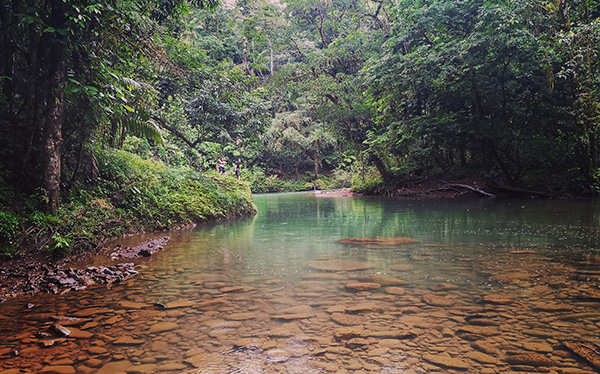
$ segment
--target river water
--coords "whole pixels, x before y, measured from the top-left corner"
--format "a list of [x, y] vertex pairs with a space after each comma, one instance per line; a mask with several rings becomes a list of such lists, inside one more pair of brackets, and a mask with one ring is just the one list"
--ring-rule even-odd
[[[258, 215], [171, 233], [172, 239], [163, 251], [136, 262], [139, 275], [109, 288], [98, 286], [61, 295], [39, 295], [14, 299], [0, 305], [0, 373], [452, 373], [456, 372], [485, 373], [539, 372], [580, 374], [596, 372], [592, 365], [571, 352], [571, 341], [595, 351], [600, 335], [600, 205], [598, 201], [501, 200], [412, 200], [384, 198], [316, 197], [310, 193], [254, 195]], [[338, 241], [349, 238], [379, 238], [372, 242], [344, 243]], [[123, 245], [132, 245], [146, 236], [119, 240]], [[67, 338], [56, 333], [56, 324], [71, 331]]]

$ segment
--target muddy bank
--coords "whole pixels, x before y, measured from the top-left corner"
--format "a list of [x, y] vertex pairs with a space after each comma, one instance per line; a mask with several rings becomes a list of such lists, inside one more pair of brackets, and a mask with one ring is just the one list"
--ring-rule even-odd
[[99, 254], [108, 254], [113, 263], [102, 266], [89, 266], [81, 268], [68, 266], [78, 258], [76, 257], [57, 260], [39, 255], [35, 256], [31, 255], [13, 259], [0, 264], [0, 289], [3, 293], [0, 297], [0, 302], [24, 294], [32, 295], [38, 292], [57, 294], [84, 289], [93, 284], [99, 284], [109, 286], [114, 283], [118, 283], [138, 274], [133, 262], [116, 263], [117, 261], [128, 260], [143, 257], [149, 257], [154, 253], [163, 249], [169, 240], [169, 236], [162, 237], [146, 240], [133, 247], [123, 247], [117, 244], [112, 248], [104, 248]]

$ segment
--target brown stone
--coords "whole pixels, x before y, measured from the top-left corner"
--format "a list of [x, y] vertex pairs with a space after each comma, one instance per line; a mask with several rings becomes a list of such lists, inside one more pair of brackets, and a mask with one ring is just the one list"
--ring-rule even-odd
[[130, 301], [128, 301], [124, 300], [126, 301], [121, 301], [117, 304], [122, 308], [127, 309], [139, 309], [143, 308], [147, 306], [147, 304]]
[[367, 276], [359, 277], [358, 280], [362, 282], [369, 282], [378, 283], [384, 286], [400, 286], [409, 284], [409, 282], [397, 278], [380, 276], [381, 275], [369, 275]]
[[338, 341], [347, 340], [354, 338], [360, 337], [361, 338], [365, 338], [368, 336], [367, 334], [364, 330], [360, 329], [352, 328], [341, 328], [334, 331], [334, 339]]
[[495, 295], [491, 294], [489, 295], [485, 295], [481, 300], [481, 302], [485, 303], [502, 304], [511, 304], [517, 301], [517, 299], [516, 298], [504, 295]]
[[347, 271], [366, 270], [375, 266], [369, 263], [355, 261], [335, 260], [319, 260], [317, 261], [312, 261], [308, 263], [308, 266], [314, 269], [326, 271]]
[[39, 372], [39, 374], [76, 374], [76, 371], [74, 367], [69, 365], [53, 365], [51, 366], [46, 366], [42, 368]]
[[160, 322], [150, 326], [148, 330], [148, 333], [157, 333], [174, 330], [178, 328], [179, 327], [177, 323], [171, 322]]
[[166, 303], [165, 305], [166, 309], [184, 308], [193, 306], [194, 304], [193, 302], [187, 299], [179, 299]]
[[349, 283], [345, 285], [345, 289], [352, 291], [365, 291], [378, 289], [382, 286], [378, 283], [365, 283], [360, 282], [356, 283]]
[[506, 273], [494, 275], [489, 278], [489, 280], [496, 281], [501, 283], [505, 283], [512, 284], [517, 283], [521, 281], [530, 280], [534, 278], [534, 276], [530, 274], [526, 273], [518, 272], [512, 272], [510, 273]]
[[458, 332], [478, 335], [487, 336], [491, 336], [500, 334], [499, 330], [495, 327], [491, 326], [462, 326], [458, 328]]
[[453, 369], [466, 370], [473, 368], [469, 363], [459, 359], [444, 355], [437, 355], [425, 354], [421, 357], [427, 361], [435, 365]]
[[144, 341], [139, 339], [135, 339], [130, 336], [125, 336], [119, 338], [113, 342], [113, 344], [118, 345], [140, 345], [144, 343]]
[[387, 287], [385, 288], [385, 292], [393, 295], [397, 295], [400, 296], [405, 294], [406, 292], [405, 288], [397, 287], [391, 286], [393, 287]]
[[382, 238], [376, 237], [371, 238], [344, 238], [337, 241], [343, 244], [348, 244], [364, 246], [378, 245], [381, 246], [393, 246], [398, 245], [418, 243], [419, 241], [415, 239], [406, 237], [386, 237]]
[[509, 356], [505, 356], [504, 361], [512, 365], [527, 365], [536, 367], [541, 366], [549, 367], [554, 365], [553, 360], [543, 355], [535, 353], [529, 353], [531, 354], [513, 355]]
[[359, 325], [362, 323], [362, 319], [358, 316], [354, 315], [350, 315], [343, 313], [334, 313], [331, 315], [331, 319], [338, 324], [348, 326]]
[[220, 354], [206, 352], [202, 352], [188, 358], [184, 360], [186, 362], [197, 368], [204, 368], [214, 366], [215, 364], [219, 365], [224, 361], [224, 356]]
[[425, 303], [432, 306], [451, 306], [455, 304], [456, 303], [455, 299], [452, 299], [447, 297], [439, 296], [432, 294], [426, 294], [422, 296], [421, 300]]
[[128, 368], [132, 366], [131, 362], [127, 360], [122, 360], [118, 361], [113, 361], [106, 364], [101, 367], [96, 373], [97, 374], [108, 374], [125, 373]]

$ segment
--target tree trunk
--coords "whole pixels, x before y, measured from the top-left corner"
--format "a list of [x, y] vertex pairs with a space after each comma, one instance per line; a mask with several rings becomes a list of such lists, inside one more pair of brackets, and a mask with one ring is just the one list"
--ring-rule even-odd
[[[50, 45], [49, 78], [48, 103], [44, 133], [43, 162], [43, 183], [48, 201], [48, 205], [52, 214], [56, 214], [59, 207], [60, 197], [61, 157], [63, 141], [62, 136], [62, 129], [64, 114], [65, 77], [66, 67], [66, 47], [63, 38], [56, 32]], [[65, 20], [64, 2], [60, 0], [53, 0], [49, 24], [56, 29], [64, 28]]]
[[317, 151], [313, 151], [314, 167], [315, 180], [318, 176], [319, 168], [319, 161]]
[[384, 182], [390, 182], [393, 178], [393, 174], [388, 171], [380, 157], [376, 155], [371, 155], [371, 159], [374, 163], [380, 174], [381, 175]]

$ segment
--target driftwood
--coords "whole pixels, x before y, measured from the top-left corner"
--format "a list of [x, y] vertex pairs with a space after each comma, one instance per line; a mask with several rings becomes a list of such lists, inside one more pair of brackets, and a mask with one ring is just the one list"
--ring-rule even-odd
[[490, 186], [494, 189], [506, 192], [515, 195], [536, 196], [550, 198], [555, 197], [555, 195], [551, 193], [540, 191], [533, 190], [522, 188], [513, 187], [495, 182]]
[[574, 341], [565, 341], [564, 345], [576, 354], [587, 361], [593, 366], [598, 369], [600, 369], [600, 354], [599, 352], [600, 348], [595, 345], [591, 343], [578, 342]]
[[456, 188], [460, 189], [460, 188], [469, 190], [474, 192], [480, 195], [491, 198], [495, 198], [497, 196], [493, 194], [480, 189], [469, 185], [463, 184], [447, 184], [443, 187], [452, 188]]

